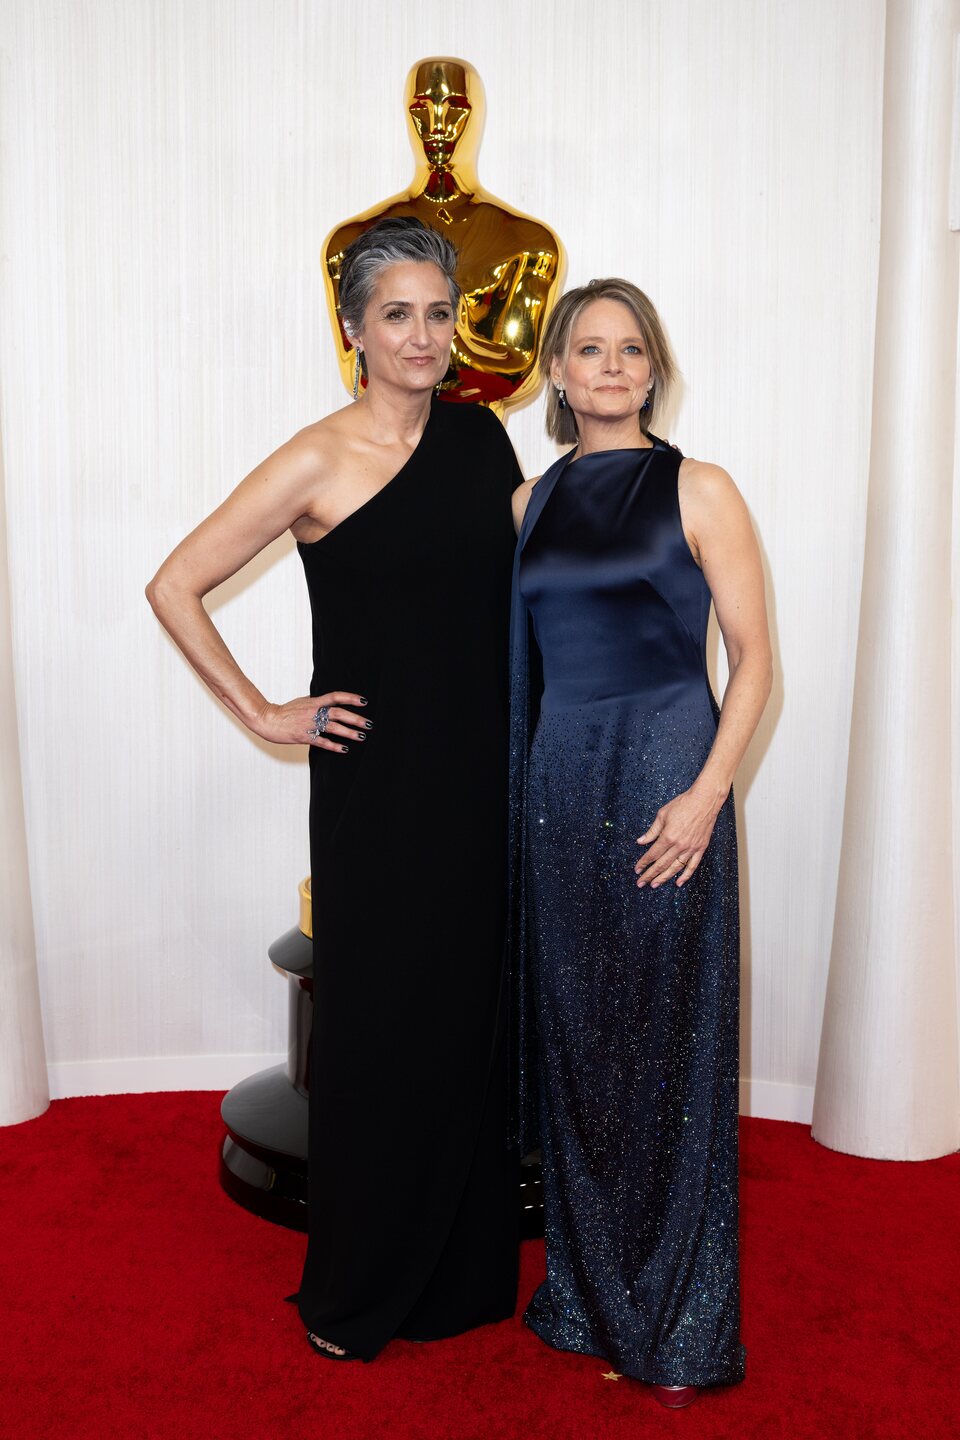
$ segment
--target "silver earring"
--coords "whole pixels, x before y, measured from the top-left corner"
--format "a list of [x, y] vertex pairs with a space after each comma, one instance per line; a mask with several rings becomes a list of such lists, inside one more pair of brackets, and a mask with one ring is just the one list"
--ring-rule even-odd
[[359, 348], [355, 349], [355, 365], [353, 387], [353, 397], [355, 401], [358, 397], [360, 387], [361, 369], [361, 353]]
[[565, 396], [565, 389], [561, 386], [557, 386], [558, 406], [561, 410], [567, 408], [567, 404]]

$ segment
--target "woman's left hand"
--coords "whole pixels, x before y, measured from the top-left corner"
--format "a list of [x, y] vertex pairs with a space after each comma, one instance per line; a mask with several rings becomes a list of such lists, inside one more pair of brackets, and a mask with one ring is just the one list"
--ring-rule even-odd
[[695, 872], [710, 841], [719, 809], [714, 798], [707, 795], [694, 786], [679, 795], [660, 809], [649, 829], [639, 837], [637, 844], [650, 846], [635, 866], [638, 888], [657, 888], [668, 880], [675, 879], [678, 886], [682, 886]]

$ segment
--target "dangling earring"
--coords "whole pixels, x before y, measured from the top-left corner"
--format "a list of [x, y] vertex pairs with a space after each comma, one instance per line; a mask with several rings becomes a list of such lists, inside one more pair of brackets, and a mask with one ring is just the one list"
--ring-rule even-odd
[[562, 410], [567, 408], [567, 404], [565, 396], [565, 389], [561, 386], [557, 386], [558, 407]]
[[360, 387], [361, 371], [361, 352], [358, 346], [355, 350], [355, 366], [353, 386], [353, 397], [355, 401], [358, 397]]
[[457, 366], [456, 349], [456, 340], [451, 342], [450, 353], [447, 370], [440, 378], [434, 387], [434, 394], [439, 397], [442, 393], [442, 387], [447, 374], [452, 369], [456, 370]]
[[641, 413], [650, 409], [651, 404], [650, 397], [650, 393], [651, 385], [648, 389], [645, 395], [645, 399], [643, 404], [641, 407]]

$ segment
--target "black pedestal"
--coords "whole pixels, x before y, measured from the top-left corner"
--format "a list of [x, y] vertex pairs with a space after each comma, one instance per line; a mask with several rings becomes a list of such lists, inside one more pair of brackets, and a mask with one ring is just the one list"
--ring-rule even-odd
[[241, 1205], [264, 1218], [298, 1230], [307, 1230], [307, 1183], [309, 1055], [313, 1013], [312, 978], [312, 940], [294, 926], [267, 949], [274, 967], [287, 978], [289, 1022], [287, 1062], [239, 1081], [222, 1100], [221, 1113], [227, 1132], [221, 1151], [220, 1178], [224, 1190]]
[[[306, 1232], [307, 1217], [309, 1052], [313, 1017], [312, 966], [312, 941], [296, 926], [269, 946], [268, 953], [273, 966], [287, 978], [289, 1022], [287, 1062], [242, 1080], [229, 1091], [222, 1102], [221, 1115], [227, 1130], [220, 1157], [220, 1181], [226, 1193], [245, 1208], [271, 1221]], [[520, 1228], [524, 1238], [543, 1236], [543, 1202], [539, 1151], [521, 1161], [519, 1183]]]

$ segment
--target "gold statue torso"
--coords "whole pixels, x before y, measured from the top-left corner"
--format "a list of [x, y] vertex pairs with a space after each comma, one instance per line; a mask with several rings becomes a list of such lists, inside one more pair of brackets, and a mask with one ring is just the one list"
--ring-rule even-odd
[[500, 411], [528, 396], [538, 386], [537, 357], [542, 328], [559, 288], [564, 254], [557, 236], [545, 225], [515, 210], [479, 188], [474, 163], [482, 121], [482, 89], [476, 72], [464, 61], [436, 57], [413, 66], [407, 82], [408, 115], [419, 153], [418, 171], [409, 190], [336, 227], [324, 244], [324, 276], [343, 379], [352, 391], [355, 356], [340, 323], [337, 307], [340, 260], [347, 245], [377, 220], [390, 216], [413, 215], [447, 235], [459, 251], [458, 279], [463, 293], [450, 366], [441, 388], [446, 400], [483, 403]]

